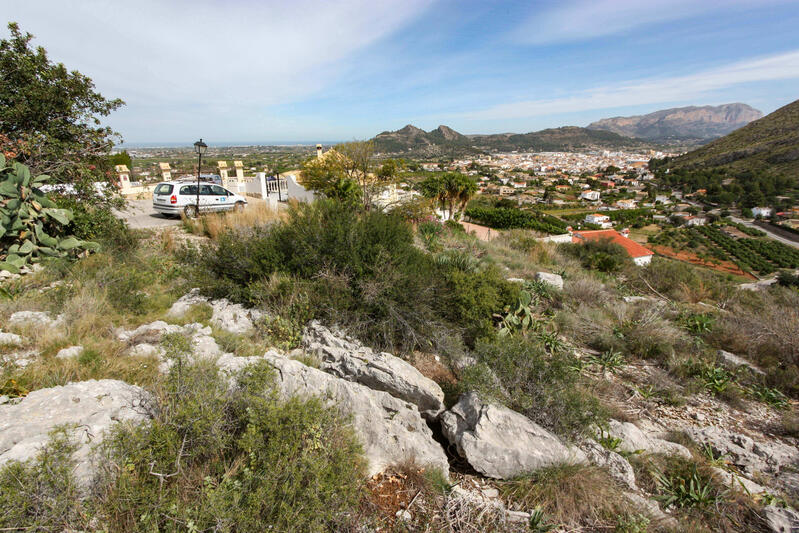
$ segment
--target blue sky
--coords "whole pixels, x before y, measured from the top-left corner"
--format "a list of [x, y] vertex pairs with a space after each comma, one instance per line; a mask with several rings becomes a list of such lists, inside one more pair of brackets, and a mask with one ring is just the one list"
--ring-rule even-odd
[[428, 130], [444, 123], [463, 133], [524, 132], [565, 125], [583, 126], [603, 117], [644, 113], [669, 107], [745, 102], [767, 113], [799, 97], [799, 0], [565, 0], [548, 2], [343, 0], [336, 2], [233, 0], [139, 0], [124, 3], [95, 0], [3, 0], [3, 14], [36, 36], [35, 43], [46, 47], [51, 57], [92, 77], [105, 97], [121, 97], [128, 104], [107, 120], [129, 143], [191, 142], [200, 136], [211, 142], [324, 141], [364, 138], [411, 123]]

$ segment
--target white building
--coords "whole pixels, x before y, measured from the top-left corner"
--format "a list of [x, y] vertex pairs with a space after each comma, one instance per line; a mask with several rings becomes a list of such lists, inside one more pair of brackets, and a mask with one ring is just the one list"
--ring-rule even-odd
[[599, 191], [587, 190], [588, 191], [583, 191], [580, 196], [581, 199], [589, 200], [590, 201], [598, 201], [600, 198], [600, 193]]
[[609, 216], [600, 214], [588, 214], [585, 218], [585, 222], [591, 224], [599, 225], [603, 229], [611, 228], [612, 226]]
[[771, 217], [773, 213], [773, 209], [769, 207], [755, 207], [751, 210], [754, 218], [755, 217], [767, 218]]

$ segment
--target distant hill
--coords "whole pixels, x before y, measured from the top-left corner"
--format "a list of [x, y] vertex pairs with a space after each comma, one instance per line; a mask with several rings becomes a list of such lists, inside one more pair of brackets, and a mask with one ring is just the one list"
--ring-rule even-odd
[[418, 156], [456, 156], [474, 153], [504, 151], [572, 151], [592, 148], [596, 149], [651, 148], [650, 144], [640, 140], [621, 136], [616, 133], [571, 126], [544, 130], [523, 134], [508, 133], [483, 135], [464, 135], [444, 125], [427, 132], [410, 124], [399, 130], [382, 132], [373, 139], [377, 152], [396, 154], [401, 153]]
[[606, 118], [588, 125], [588, 129], [609, 131], [625, 136], [659, 142], [680, 141], [692, 141], [703, 143], [723, 136], [763, 116], [762, 112], [742, 103], [733, 103], [716, 106], [694, 106], [668, 109], [638, 116]]
[[721, 138], [668, 162], [670, 168], [691, 170], [720, 168], [737, 173], [747, 171], [777, 175], [799, 175], [799, 99]]

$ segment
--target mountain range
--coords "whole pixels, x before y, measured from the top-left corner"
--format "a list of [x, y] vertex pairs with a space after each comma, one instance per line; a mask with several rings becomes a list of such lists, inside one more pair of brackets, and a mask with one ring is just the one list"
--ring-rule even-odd
[[650, 143], [637, 139], [628, 138], [615, 133], [572, 126], [548, 129], [524, 134], [507, 133], [480, 135], [464, 135], [447, 126], [442, 125], [428, 132], [412, 125], [408, 125], [398, 130], [382, 132], [372, 139], [378, 152], [385, 153], [432, 157], [437, 156], [457, 156], [472, 153], [503, 151], [572, 151], [584, 149], [645, 149], [650, 147]]
[[624, 117], [605, 118], [587, 125], [589, 129], [609, 131], [624, 136], [657, 142], [688, 141], [705, 142], [725, 135], [763, 116], [762, 112], [742, 103], [732, 103], [716, 106], [691, 106], [661, 110], [644, 115]]
[[675, 159], [668, 164], [671, 168], [701, 169], [724, 168], [734, 172], [746, 171], [799, 176], [799, 99], [725, 136]]

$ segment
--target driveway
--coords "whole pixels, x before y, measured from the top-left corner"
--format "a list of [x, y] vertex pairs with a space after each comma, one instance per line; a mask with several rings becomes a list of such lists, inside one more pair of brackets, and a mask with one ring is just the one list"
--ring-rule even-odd
[[791, 240], [787, 239], [768, 230], [762, 227], [730, 215], [730, 219], [735, 222], [740, 223], [751, 228], [753, 228], [763, 232], [770, 238], [792, 247], [799, 248], [799, 244]]
[[121, 211], [117, 211], [116, 215], [126, 221], [131, 229], [157, 228], [180, 225], [181, 221], [180, 217], [168, 217], [156, 213], [153, 209], [152, 204], [152, 200], [137, 200], [129, 199], [127, 202], [127, 209]]

